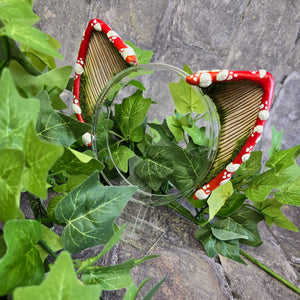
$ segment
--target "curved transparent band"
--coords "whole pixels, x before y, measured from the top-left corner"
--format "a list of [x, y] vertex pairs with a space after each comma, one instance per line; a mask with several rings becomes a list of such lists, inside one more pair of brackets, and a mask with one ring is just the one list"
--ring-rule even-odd
[[[176, 73], [179, 79], [185, 79], [189, 74], [180, 69], [170, 65], [159, 63], [149, 63], [149, 64], [134, 66], [124, 70], [116, 75], [112, 79], [105, 87], [102, 91], [95, 105], [92, 120], [92, 149], [96, 158], [98, 159], [97, 138], [97, 125], [99, 113], [101, 110], [105, 102], [109, 101], [113, 103], [114, 99], [117, 97], [119, 92], [133, 79], [140, 76], [150, 74], [156, 71], [166, 71]], [[215, 157], [218, 144], [220, 125], [216, 108], [213, 102], [205, 98], [204, 100], [207, 107], [207, 120], [210, 125], [209, 130], [209, 148], [208, 159], [210, 162], [209, 167], [203, 172], [202, 177], [205, 178], [212, 164], [214, 157]], [[161, 195], [152, 193], [148, 193], [141, 190], [138, 190], [132, 199], [143, 204], [158, 205], [163, 205], [181, 198], [185, 195], [178, 191], [176, 193], [167, 195]], [[117, 166], [113, 162], [115, 167], [119, 174], [123, 178], [127, 185], [133, 185], [125, 179]], [[109, 185], [114, 185], [105, 175], [102, 171], [102, 175]], [[190, 86], [198, 93], [200, 93], [200, 88], [195, 86]], [[111, 156], [109, 147], [108, 150]]]

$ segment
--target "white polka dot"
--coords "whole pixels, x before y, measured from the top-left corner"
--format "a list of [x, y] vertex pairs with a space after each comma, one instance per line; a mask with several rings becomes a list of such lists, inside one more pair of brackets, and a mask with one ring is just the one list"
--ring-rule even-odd
[[82, 140], [85, 145], [88, 146], [91, 142], [91, 134], [87, 132], [88, 133], [86, 133], [82, 136]]
[[120, 37], [115, 31], [111, 30], [107, 33], [107, 37], [110, 38], [114, 36], [119, 37]]
[[80, 74], [82, 74], [84, 71], [83, 67], [79, 64], [77, 62], [75, 65], [75, 73]]
[[231, 75], [226, 79], [228, 80], [232, 80], [233, 76]]
[[202, 73], [200, 76], [200, 82], [199, 86], [202, 87], [207, 87], [211, 85], [212, 81], [211, 75], [208, 73]]
[[75, 114], [81, 114], [81, 112], [82, 112], [80, 107], [77, 105], [73, 103], [72, 106], [72, 108]]
[[228, 76], [228, 72], [230, 71], [227, 70], [223, 70], [221, 71], [217, 74], [216, 79], [218, 81], [222, 81], [226, 80], [227, 76]]
[[226, 183], [231, 179], [229, 178], [227, 179], [226, 179], [220, 182], [220, 185], [224, 185]]
[[264, 77], [266, 74], [266, 70], [261, 69], [260, 71], [259, 69], [259, 76], [260, 78], [264, 78]]
[[94, 26], [95, 30], [99, 31], [102, 31], [102, 27], [101, 27], [100, 23], [98, 23]]
[[236, 171], [237, 171], [240, 166], [240, 164], [236, 164], [230, 163], [230, 164], [226, 166], [226, 170], [231, 173], [232, 173]]
[[269, 117], [269, 111], [267, 110], [262, 110], [258, 113], [260, 114], [258, 115], [260, 120], [267, 120]]
[[263, 131], [263, 126], [259, 125], [258, 125], [254, 127], [253, 132], [253, 133], [257, 132], [258, 133], [262, 133]]
[[242, 157], [242, 161], [244, 162], [246, 161], [250, 158], [250, 154], [248, 152], [246, 155], [245, 153]]
[[200, 189], [196, 191], [195, 195], [197, 199], [201, 200], [206, 199], [209, 195], [210, 194], [206, 194], [202, 189]]

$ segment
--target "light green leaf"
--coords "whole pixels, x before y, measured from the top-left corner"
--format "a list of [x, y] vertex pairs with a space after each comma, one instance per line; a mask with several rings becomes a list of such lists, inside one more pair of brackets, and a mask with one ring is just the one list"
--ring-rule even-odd
[[0, 28], [0, 36], [4, 35], [24, 45], [30, 46], [32, 48], [36, 50], [58, 58], [64, 59], [62, 55], [48, 43], [48, 39], [49, 39], [48, 35], [35, 28], [30, 25], [36, 22], [31, 22], [27, 23], [22, 20], [13, 20], [6, 22], [4, 27]]
[[135, 300], [139, 292], [144, 285], [149, 281], [151, 277], [149, 277], [142, 281], [138, 288], [136, 286], [134, 282], [128, 287], [125, 295], [124, 296], [123, 300]]
[[62, 172], [66, 177], [70, 177], [72, 175], [85, 175], [89, 176], [96, 170], [100, 171], [103, 169], [104, 165], [99, 161], [90, 156], [76, 150], [69, 148], [65, 148], [64, 153], [62, 157], [58, 160], [52, 168], [52, 171], [56, 173]]
[[4, 236], [7, 247], [7, 251], [3, 258], [0, 261], [0, 295], [11, 294], [16, 287], [30, 285], [38, 284], [43, 280], [44, 274], [44, 267], [38, 251], [34, 246], [38, 243], [42, 236], [40, 223], [33, 220], [9, 220], [4, 227]]
[[23, 172], [24, 166], [24, 154], [22, 151], [13, 149], [1, 149], [0, 152], [0, 220], [4, 223], [11, 219], [24, 218], [22, 212], [19, 207], [20, 202], [21, 182], [21, 177]]
[[24, 187], [30, 192], [41, 198], [46, 198], [47, 192], [47, 181], [48, 172], [51, 167], [56, 161], [63, 153], [63, 149], [61, 146], [48, 143], [39, 139], [36, 135], [36, 133], [32, 123], [28, 127], [25, 137], [24, 144], [24, 148], [26, 168], [23, 174], [22, 182]]
[[276, 168], [276, 172], [286, 169], [295, 164], [296, 160], [296, 159], [300, 153], [300, 145], [297, 145], [297, 146], [290, 148], [286, 150], [281, 150], [273, 154], [271, 158], [266, 162], [266, 166], [270, 168]]
[[168, 178], [168, 177], [173, 171], [173, 163], [172, 158], [170, 161], [170, 153], [168, 147], [160, 146], [153, 146], [148, 149], [147, 154], [147, 159], [138, 163], [135, 169], [136, 174], [146, 183], [154, 190], [157, 191], [161, 185], [164, 180]]
[[277, 198], [275, 195], [275, 199], [267, 199], [266, 201], [256, 204], [257, 207], [261, 212], [264, 216], [265, 220], [269, 227], [271, 227], [273, 223], [276, 225], [285, 229], [297, 232], [299, 231], [297, 227], [282, 213], [281, 208], [284, 205], [277, 201], [276, 202]]
[[2, 19], [8, 21], [23, 21], [24, 25], [32, 24], [36, 23], [40, 19], [37, 15], [33, 13], [32, 9], [32, 5], [30, 3], [26, 3], [26, 1], [12, 0], [1, 0], [0, 3], [0, 19]]
[[184, 138], [184, 132], [181, 125], [180, 121], [178, 120], [177, 119], [175, 115], [171, 115], [173, 116], [167, 116], [166, 121], [169, 128], [173, 135], [174, 135], [176, 142], [179, 142], [183, 140]]
[[246, 236], [248, 238], [241, 238], [240, 241], [242, 243], [254, 247], [261, 245], [262, 243], [257, 227], [257, 223], [263, 220], [263, 216], [259, 213], [249, 208], [242, 206], [241, 208], [229, 217], [222, 219], [217, 219], [214, 224], [215, 228], [223, 229], [229, 231], [242, 235]]
[[52, 219], [55, 219], [55, 211], [57, 204], [65, 197], [62, 195], [58, 195], [53, 197], [49, 200], [47, 208], [47, 216]]
[[268, 152], [269, 157], [270, 157], [274, 154], [275, 154], [280, 150], [282, 138], [283, 136], [283, 130], [282, 128], [280, 132], [277, 132], [274, 126], [272, 126], [272, 143], [271, 147]]
[[127, 147], [123, 145], [119, 146], [118, 144], [115, 148], [114, 146], [111, 153], [112, 156], [113, 162], [111, 161], [111, 170], [113, 167], [113, 163], [114, 162], [116, 166], [126, 173], [128, 170], [128, 160], [136, 155], [136, 154]]
[[275, 194], [275, 196], [276, 200], [280, 202], [282, 204], [286, 204], [296, 206], [300, 206], [300, 175], [293, 180], [286, 181], [288, 182], [278, 188], [278, 190]]
[[62, 235], [62, 241], [65, 249], [73, 253], [78, 252], [89, 247], [106, 243], [114, 233], [113, 227], [113, 223], [137, 189], [136, 187], [108, 186], [101, 186], [99, 183], [99, 172], [94, 172], [89, 178], [80, 185], [74, 189], [58, 203], [55, 212], [57, 221], [65, 222], [66, 226]]
[[144, 98], [142, 94], [143, 94], [143, 90], [137, 90], [134, 94], [123, 100], [122, 104], [118, 105], [115, 105], [115, 116], [119, 126], [122, 132], [124, 137], [130, 137], [135, 128], [139, 127], [144, 121], [150, 106], [151, 102], [151, 98]]
[[60, 254], [60, 255], [56, 261], [55, 261], [54, 265], [44, 281], [41, 285], [21, 288], [16, 289], [14, 293], [14, 300], [40, 300], [42, 295], [43, 300], [55, 300], [59, 299], [70, 300], [79, 300], [83, 299], [92, 300], [98, 300], [100, 296], [101, 292], [101, 287], [97, 286], [84, 286], [80, 280], [76, 276], [70, 254], [65, 251]]
[[158, 257], [154, 255], [148, 256], [138, 260], [132, 259], [120, 264], [109, 266], [104, 266], [94, 267], [93, 269], [89, 270], [82, 274], [82, 281], [87, 284], [92, 285], [99, 285], [104, 290], [112, 290], [125, 288], [130, 286], [133, 282], [132, 278], [130, 274], [131, 269], [149, 259], [156, 257]]
[[[51, 230], [47, 227], [43, 225], [42, 226], [42, 238], [41, 238], [49, 247], [53, 252], [59, 251], [59, 250], [63, 249], [62, 243], [61, 241], [61, 237], [53, 231]], [[47, 252], [40, 244], [36, 245], [36, 249], [38, 249], [42, 262], [43, 261], [49, 256], [48, 250]]]
[[19, 95], [15, 86], [11, 75], [9, 69], [3, 69], [0, 84], [0, 148], [13, 148], [22, 149], [22, 145], [25, 133], [30, 122], [32, 121], [36, 123], [38, 117], [39, 111], [39, 101], [35, 99], [25, 99]]
[[190, 75], [192, 75], [194, 73], [186, 63], [183, 68], [183, 72], [184, 71]]
[[278, 176], [275, 169], [271, 169], [255, 177], [249, 182], [249, 186], [245, 192], [245, 194], [248, 198], [254, 202], [257, 202], [264, 201], [272, 190], [278, 188], [287, 181], [288, 178], [284, 177]]
[[224, 241], [239, 239], [247, 239], [249, 238], [245, 235], [241, 234], [231, 231], [223, 229], [215, 228], [212, 227], [211, 229], [214, 236], [218, 239]]
[[209, 221], [212, 220], [225, 203], [228, 198], [233, 194], [233, 188], [232, 183], [229, 181], [223, 185], [220, 186], [212, 192], [207, 202], [209, 206]]
[[42, 91], [35, 97], [40, 100], [41, 107], [39, 117], [36, 128], [39, 135], [50, 142], [60, 144], [69, 147], [85, 133], [91, 131], [91, 126], [88, 124], [82, 123], [72, 118], [62, 114], [58, 113], [52, 108], [48, 94], [46, 91]]
[[194, 143], [198, 145], [209, 146], [209, 138], [207, 138], [206, 132], [206, 128], [204, 127], [199, 128], [194, 122], [192, 126], [193, 127], [188, 127], [184, 126], [182, 127], [192, 139]]
[[145, 64], [149, 63], [153, 55], [153, 51], [148, 50], [144, 50], [137, 47], [131, 42], [130, 41], [126, 41], [125, 44], [126, 44], [134, 49], [139, 64]]
[[175, 105], [176, 111], [182, 114], [185, 114], [193, 112], [200, 114], [204, 113], [206, 110], [206, 105], [204, 101], [204, 95], [200, 89], [197, 90], [182, 79], [176, 83], [170, 82], [169, 85], [170, 91]]
[[72, 70], [72, 66], [66, 66], [49, 71], [38, 76], [34, 76], [27, 73], [18, 63], [14, 61], [10, 63], [10, 69], [12, 73], [15, 83], [19, 90], [21, 92], [28, 97], [33, 97], [38, 94], [45, 89], [48, 92], [53, 108], [61, 110], [67, 108], [66, 104], [61, 100], [59, 96], [65, 89], [68, 83]]

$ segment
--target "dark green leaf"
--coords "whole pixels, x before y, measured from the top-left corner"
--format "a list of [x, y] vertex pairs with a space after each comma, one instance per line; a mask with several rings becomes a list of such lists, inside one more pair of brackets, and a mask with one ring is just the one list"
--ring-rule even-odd
[[7, 247], [7, 251], [3, 258], [0, 261], [0, 295], [11, 294], [15, 288], [19, 286], [33, 285], [38, 284], [43, 280], [44, 274], [44, 267], [38, 251], [35, 246], [42, 237], [41, 226], [39, 222], [32, 220], [9, 220], [4, 227], [4, 236]]
[[39, 112], [39, 101], [35, 99], [25, 99], [21, 97], [18, 93], [9, 70], [5, 68], [2, 73], [0, 84], [0, 148], [13, 148], [22, 149], [23, 140], [28, 126], [32, 120], [35, 124], [37, 120]]
[[246, 194], [242, 194], [234, 192], [226, 201], [225, 203], [219, 211], [218, 210], [217, 216], [222, 217], [227, 217], [234, 213], [235, 211], [239, 209], [247, 198], [245, 195]]
[[98, 181], [99, 177], [98, 172], [94, 172], [89, 178], [80, 185], [74, 189], [58, 203], [55, 211], [56, 219], [67, 224], [62, 235], [62, 241], [65, 249], [72, 253], [78, 252], [89, 247], [105, 243], [109, 240], [114, 233], [113, 227], [113, 223], [137, 189], [136, 187], [106, 186], [101, 186]]
[[23, 174], [23, 178], [22, 179], [23, 185], [28, 191], [41, 198], [46, 198], [47, 192], [47, 178], [49, 170], [56, 161], [63, 153], [63, 149], [61, 146], [48, 143], [39, 139], [36, 134], [33, 124], [31, 123], [28, 128], [25, 137], [24, 144], [24, 148], [26, 168]]
[[164, 180], [168, 178], [168, 177], [173, 171], [173, 162], [172, 157], [170, 160], [170, 153], [168, 147], [158, 146], [153, 146], [148, 149], [147, 154], [147, 159], [138, 163], [135, 169], [136, 174], [146, 183], [154, 190], [157, 191], [161, 185]]
[[21, 177], [23, 172], [24, 166], [24, 154], [22, 151], [13, 149], [1, 149], [0, 152], [0, 220], [4, 223], [11, 219], [23, 218], [23, 215], [19, 207], [20, 202], [21, 182]]
[[296, 206], [300, 206], [300, 176], [296, 177], [295, 177], [293, 181], [291, 180], [287, 181], [285, 184], [278, 188], [278, 190], [275, 194], [276, 200], [280, 202], [282, 204], [286, 204]]
[[193, 127], [186, 127], [184, 126], [182, 127], [192, 139], [194, 144], [205, 146], [209, 146], [209, 138], [207, 138], [206, 132], [206, 128], [204, 127], [199, 128], [194, 122], [192, 126]]
[[166, 120], [164, 120], [162, 124], [159, 124], [155, 122], [151, 123], [148, 123], [148, 126], [152, 129], [156, 131], [156, 135], [158, 132], [159, 137], [154, 135], [153, 136], [157, 141], [157, 145], [163, 146], [167, 146], [174, 145], [175, 140], [174, 136], [171, 132], [167, 124]]
[[164, 282], [165, 281], [167, 277], [165, 277], [153, 287], [143, 299], [144, 300], [151, 300], [156, 293]]
[[123, 145], [120, 146], [114, 147], [110, 150], [112, 151], [111, 153], [113, 161], [113, 162], [111, 160], [111, 168], [113, 167], [113, 163], [125, 173], [128, 171], [128, 160], [136, 155], [136, 154], [127, 147]]
[[40, 300], [42, 296], [46, 300], [55, 300], [59, 299], [70, 300], [78, 300], [82, 299], [93, 300], [98, 300], [100, 296], [101, 292], [101, 286], [84, 286], [80, 280], [76, 276], [70, 254], [65, 251], [60, 254], [60, 255], [56, 261], [55, 261], [54, 265], [44, 281], [41, 285], [21, 288], [18, 288], [14, 293], [14, 299], [19, 300]]
[[40, 108], [41, 106], [39, 117], [37, 124], [37, 129], [38, 135], [40, 135], [45, 139], [51, 142], [63, 145], [69, 147], [85, 133], [91, 131], [91, 126], [88, 124], [79, 122], [72, 118], [62, 114], [58, 113], [52, 108], [48, 94], [46, 91], [42, 91], [35, 97], [40, 100]]

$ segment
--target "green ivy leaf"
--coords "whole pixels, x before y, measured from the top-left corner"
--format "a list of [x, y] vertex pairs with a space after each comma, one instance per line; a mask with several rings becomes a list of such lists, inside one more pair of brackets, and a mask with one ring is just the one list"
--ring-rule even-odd
[[183, 68], [183, 72], [184, 71], [190, 75], [192, 75], [194, 73], [186, 63]]
[[214, 236], [218, 239], [224, 241], [239, 239], [247, 239], [249, 238], [245, 235], [241, 234], [228, 230], [223, 229], [215, 228], [212, 227], [211, 229]]
[[285, 229], [297, 232], [299, 231], [297, 227], [282, 213], [281, 209], [283, 205], [279, 201], [278, 203], [276, 196], [275, 199], [267, 199], [266, 201], [256, 204], [256, 206], [264, 216], [265, 220], [269, 227], [271, 227], [273, 223], [276, 225]]
[[235, 192], [226, 200], [226, 202], [225, 203], [219, 211], [218, 210], [217, 216], [222, 217], [228, 217], [240, 208], [247, 198], [245, 195], [246, 194], [242, 194]]
[[72, 175], [85, 175], [90, 176], [95, 170], [101, 171], [105, 166], [99, 161], [90, 156], [76, 150], [69, 148], [65, 147], [64, 152], [62, 156], [55, 164], [52, 168], [52, 170], [55, 174], [62, 172], [66, 177], [70, 177]]
[[168, 147], [160, 146], [151, 146], [147, 151], [147, 158], [139, 163], [137, 165], [135, 169], [136, 174], [154, 190], [157, 191], [161, 185], [164, 180], [168, 178], [168, 177], [174, 170], [173, 166], [173, 162], [170, 158], [170, 153]]
[[32, 220], [9, 220], [4, 227], [4, 236], [7, 247], [7, 251], [3, 258], [0, 261], [0, 282], [2, 283], [0, 286], [0, 295], [11, 294], [15, 288], [19, 286], [33, 285], [38, 284], [43, 280], [44, 274], [44, 267], [38, 251], [34, 246], [38, 243], [42, 236], [41, 229], [41, 225], [39, 222]]
[[4, 35], [22, 44], [30, 47], [36, 50], [58, 58], [64, 59], [62, 55], [56, 51], [56, 49], [51, 46], [48, 42], [49, 38], [48, 35], [35, 28], [31, 26], [34, 22], [33, 23], [31, 19], [29, 23], [23, 20], [18, 20], [17, 18], [13, 18], [15, 19], [8, 22], [6, 22], [4, 27], [0, 28], [0, 36]]
[[[158, 123], [159, 122], [148, 123], [148, 126], [153, 130], [156, 131], [156, 136], [154, 136], [156, 140], [157, 144], [155, 145], [164, 146], [170, 146], [174, 145], [175, 140], [174, 136], [170, 130], [167, 124], [166, 120], [164, 120], [162, 124]], [[154, 131], [151, 131], [151, 132], [152, 133]]]
[[98, 181], [99, 177], [99, 172], [94, 172], [91, 176], [80, 185], [74, 189], [58, 203], [55, 212], [57, 221], [65, 222], [66, 226], [62, 235], [62, 241], [65, 249], [73, 253], [78, 252], [89, 247], [105, 243], [109, 240], [114, 233], [113, 226], [113, 222], [124, 208], [131, 197], [137, 189], [136, 187], [108, 186], [101, 186]]
[[245, 192], [245, 194], [248, 198], [254, 202], [257, 202], [264, 201], [272, 190], [278, 188], [287, 181], [288, 178], [284, 177], [278, 176], [275, 169], [271, 169], [255, 177], [249, 182], [249, 186]]
[[69, 147], [85, 133], [91, 131], [91, 126], [88, 124], [82, 123], [72, 118], [62, 114], [58, 113], [52, 108], [48, 95], [47, 91], [42, 91], [35, 97], [40, 100], [41, 107], [39, 117], [37, 124], [37, 129], [38, 135], [41, 135], [45, 139], [51, 142], [63, 145]]
[[125, 44], [126, 44], [134, 49], [139, 64], [145, 64], [149, 63], [153, 55], [153, 51], [145, 50], [139, 48], [135, 46], [132, 42], [128, 41], [126, 41]]
[[13, 149], [1, 149], [0, 152], [0, 220], [4, 223], [9, 220], [12, 219], [24, 218], [22, 212], [19, 207], [20, 202], [21, 182], [21, 177], [23, 172], [24, 166], [24, 154], [22, 151]]
[[55, 300], [59, 299], [70, 300], [77, 300], [84, 299], [95, 300], [99, 299], [101, 292], [101, 286], [84, 286], [81, 281], [77, 279], [70, 254], [65, 251], [60, 254], [54, 265], [42, 284], [38, 286], [33, 286], [20, 288], [16, 289], [13, 295], [15, 300], [40, 300], [42, 296], [46, 300]]
[[263, 221], [263, 216], [259, 213], [249, 208], [242, 206], [241, 208], [229, 217], [222, 219], [217, 219], [214, 224], [214, 228], [222, 229], [242, 235], [248, 237], [240, 239], [241, 243], [254, 247], [261, 245], [262, 243], [257, 227], [258, 222]]
[[41, 198], [46, 198], [47, 192], [47, 180], [48, 172], [51, 167], [55, 162], [63, 153], [63, 149], [61, 146], [48, 143], [39, 139], [36, 134], [33, 124], [31, 123], [28, 128], [25, 137], [24, 144], [24, 148], [26, 168], [23, 174], [22, 182], [24, 187], [30, 192]]
[[241, 258], [239, 252], [239, 239], [224, 241], [220, 240], [215, 237], [212, 233], [212, 229], [209, 227], [201, 227], [197, 230], [196, 234], [196, 238], [201, 241], [209, 257], [214, 257], [219, 254], [241, 263], [246, 264]]
[[234, 179], [238, 177], [247, 178], [251, 177], [249, 176], [257, 175], [259, 174], [261, 170], [261, 166], [262, 152], [260, 151], [254, 151], [253, 153], [252, 151], [250, 158], [246, 161], [241, 164], [239, 168], [234, 174]]
[[209, 146], [209, 138], [207, 138], [206, 132], [206, 128], [204, 127], [199, 128], [194, 122], [192, 126], [193, 127], [189, 127], [183, 126], [183, 128], [192, 139], [193, 141], [196, 145], [205, 146]]
[[17, 90], [14, 84], [10, 71], [7, 69], [3, 69], [0, 84], [0, 148], [13, 148], [22, 149], [22, 145], [25, 133], [30, 122], [32, 121], [36, 123], [38, 117], [39, 111], [39, 101], [35, 99], [25, 99], [19, 95]]
[[142, 94], [143, 94], [143, 90], [137, 90], [134, 94], [123, 100], [122, 104], [115, 105], [115, 116], [119, 126], [122, 132], [124, 137], [131, 137], [133, 131], [143, 123], [145, 119], [151, 103], [151, 98], [144, 98]]
[[49, 71], [38, 76], [34, 76], [29, 74], [16, 62], [11, 62], [10, 67], [15, 83], [20, 92], [21, 92], [28, 97], [33, 97], [38, 94], [45, 89], [48, 92], [53, 108], [59, 110], [66, 109], [67, 107], [65, 103], [61, 100], [59, 96], [65, 89], [68, 83], [72, 70], [72, 66], [66, 66]]
[[279, 132], [278, 133], [273, 125], [272, 127], [272, 143], [271, 147], [268, 152], [269, 157], [270, 157], [274, 154], [275, 154], [280, 150], [283, 134], [283, 129]]
[[179, 142], [183, 140], [184, 138], [184, 132], [182, 128], [182, 126], [180, 122], [176, 117], [177, 116], [173, 115], [171, 116], [167, 116], [166, 121], [170, 131], [171, 131], [175, 138], [176, 142]]
[[[116, 166], [126, 173], [128, 170], [128, 160], [136, 155], [136, 154], [127, 147], [123, 145], [119, 146], [118, 144], [117, 146], [112, 148], [112, 153], [111, 151], [112, 158]], [[111, 160], [109, 165], [112, 170], [113, 167], [114, 166], [112, 161]]]
[[299, 198], [300, 192], [300, 176], [298, 176], [292, 181], [290, 180], [286, 183], [279, 187], [275, 195], [276, 200], [282, 204], [286, 204], [296, 206], [300, 206], [300, 196]]
[[93, 269], [85, 271], [82, 275], [82, 281], [87, 284], [92, 285], [96, 285], [100, 286], [104, 290], [113, 290], [125, 288], [130, 286], [133, 282], [132, 278], [130, 274], [131, 269], [137, 266], [147, 260], [158, 256], [154, 255], [150, 255], [138, 260], [131, 259], [123, 263], [111, 266], [104, 266], [94, 267]]
[[266, 162], [266, 166], [269, 168], [275, 168], [277, 172], [281, 171], [290, 167], [296, 163], [296, 159], [300, 153], [300, 145], [297, 145], [297, 146], [290, 148], [286, 150], [281, 150], [273, 154], [271, 158]]
[[206, 105], [204, 102], [204, 95], [199, 88], [199, 92], [196, 92], [195, 88], [191, 86], [185, 81], [182, 79], [176, 83], [170, 82], [169, 87], [175, 106], [176, 110], [181, 114], [185, 114], [193, 112], [200, 114], [204, 113], [206, 110]]
[[229, 181], [223, 185], [220, 186], [212, 192], [207, 202], [209, 206], [209, 219], [208, 221], [212, 220], [225, 203], [228, 198], [233, 194], [233, 188], [232, 183]]

